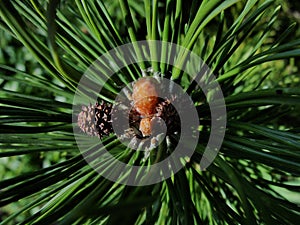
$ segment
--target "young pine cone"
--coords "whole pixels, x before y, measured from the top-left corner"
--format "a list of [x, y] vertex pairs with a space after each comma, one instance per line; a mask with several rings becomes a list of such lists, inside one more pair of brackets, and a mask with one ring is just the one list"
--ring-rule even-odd
[[90, 104], [89, 106], [82, 106], [82, 111], [79, 113], [78, 118], [78, 122], [77, 120], [78, 125], [83, 132], [90, 136], [97, 136], [100, 138], [104, 138], [102, 137], [107, 136], [113, 131], [111, 117], [112, 104], [102, 101], [101, 103], [97, 103], [94, 105]]
[[180, 132], [180, 118], [178, 113], [174, 106], [172, 104], [170, 100], [166, 99], [167, 100], [162, 100], [157, 104], [156, 109], [157, 113], [156, 115], [162, 119], [165, 123], [167, 127], [167, 135], [170, 134], [177, 132]]

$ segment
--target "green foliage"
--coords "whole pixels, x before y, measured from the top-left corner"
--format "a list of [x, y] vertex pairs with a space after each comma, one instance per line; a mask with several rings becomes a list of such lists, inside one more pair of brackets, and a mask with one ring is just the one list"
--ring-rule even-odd
[[[1, 48], [0, 53], [0, 161], [0, 208], [0, 224], [120, 224], [168, 224], [298, 224], [300, 216], [299, 200], [300, 180], [300, 135], [299, 106], [300, 102], [299, 75], [300, 39], [295, 38], [294, 33], [298, 26], [294, 21], [283, 22], [281, 6], [274, 1], [238, 0], [168, 1], [101, 1], [93, 0], [57, 1], [16, 0], [12, 1], [0, 1]], [[151, 40], [161, 40], [176, 43], [198, 54], [213, 71], [222, 88], [226, 103], [228, 117], [226, 135], [220, 152], [212, 165], [205, 171], [200, 171], [199, 164], [210, 130], [210, 110], [202, 92], [189, 81], [186, 75], [174, 67], [157, 62], [151, 62], [151, 67], [185, 87], [195, 103], [203, 125], [196, 151], [185, 168], [169, 179], [154, 185], [143, 187], [132, 187], [114, 183], [98, 175], [85, 161], [77, 148], [72, 129], [72, 100], [76, 86], [82, 75], [93, 61], [107, 51], [119, 45], [144, 39]], [[117, 159], [142, 163], [142, 158], [118, 143], [113, 135], [102, 141], [106, 147], [113, 150]], [[125, 70], [121, 82], [131, 82], [139, 76], [134, 66]], [[103, 94], [109, 101], [118, 88], [114, 82], [109, 82], [104, 87]], [[176, 65], [184, 64], [186, 55], [183, 51]], [[144, 68], [150, 65], [140, 63], [139, 67]], [[151, 54], [157, 53], [154, 45]], [[165, 48], [161, 55], [168, 55]], [[287, 11], [286, 2], [282, 7]], [[114, 165], [104, 165], [112, 169]]]

